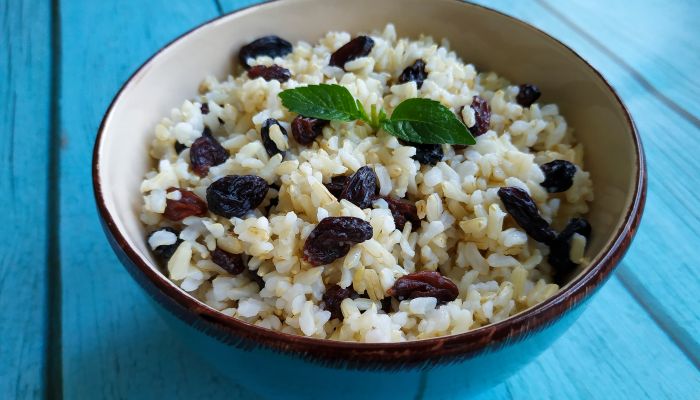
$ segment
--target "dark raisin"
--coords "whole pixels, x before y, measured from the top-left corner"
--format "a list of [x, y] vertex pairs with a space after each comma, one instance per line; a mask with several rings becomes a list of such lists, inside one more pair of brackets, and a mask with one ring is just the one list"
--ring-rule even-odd
[[387, 292], [390, 296], [395, 297], [399, 300], [419, 298], [420, 297], [433, 297], [437, 298], [438, 302], [448, 302], [456, 299], [459, 294], [459, 289], [452, 281], [444, 277], [438, 271], [419, 271], [403, 276], [396, 280], [394, 284]]
[[299, 115], [293, 121], [291, 125], [292, 133], [295, 139], [299, 144], [306, 145], [312, 144], [316, 137], [322, 134], [323, 127], [327, 125], [330, 121], [310, 117], [306, 117]]
[[257, 271], [254, 271], [247, 269], [247, 274], [251, 281], [256, 282], [260, 289], [263, 289], [265, 286], [265, 282], [263, 278], [259, 275], [258, 275]]
[[516, 100], [518, 104], [524, 107], [530, 107], [533, 103], [537, 101], [541, 95], [541, 93], [538, 87], [534, 85], [530, 84], [520, 84], [519, 87], [519, 91], [516, 97]]
[[569, 161], [561, 160], [554, 160], [554, 161], [541, 165], [540, 167], [544, 174], [545, 180], [540, 184], [550, 193], [554, 193], [563, 192], [569, 189], [573, 184], [573, 178], [577, 170], [575, 165]]
[[262, 125], [261, 130], [261, 136], [264, 147], [270, 158], [276, 154], [280, 154], [284, 157], [286, 152], [279, 149], [276, 143], [271, 139], [270, 134], [270, 128], [274, 125], [278, 126], [282, 134], [286, 137], [288, 136], [287, 132], [278, 121], [272, 118], [268, 118]]
[[331, 319], [338, 319], [342, 320], [344, 317], [341, 310], [341, 304], [344, 299], [349, 298], [355, 299], [359, 296], [351, 287], [343, 288], [338, 285], [334, 285], [327, 288], [323, 295], [322, 300], [325, 309], [331, 313]]
[[349, 201], [362, 209], [369, 208], [379, 191], [378, 179], [373, 169], [368, 166], [364, 166], [359, 169], [349, 178], [345, 184], [339, 199], [344, 199]]
[[570, 241], [572, 236], [576, 233], [580, 234], [589, 239], [591, 234], [591, 227], [587, 220], [580, 218], [575, 218], [570, 220], [565, 229], [561, 231], [554, 241], [550, 245], [550, 253], [547, 260], [553, 269], [554, 280], [559, 284], [563, 284], [567, 275], [576, 268], [576, 264], [570, 258]]
[[[279, 197], [277, 195], [276, 197], [270, 198], [268, 204], [265, 209], [265, 215], [269, 215], [272, 208], [278, 205], [279, 201]], [[276, 184], [271, 184], [270, 183], [269, 188], [275, 190], [279, 195], [280, 186]]]
[[239, 61], [244, 68], [249, 69], [248, 59], [253, 59], [260, 56], [279, 57], [283, 57], [292, 52], [292, 44], [285, 40], [277, 36], [272, 35], [259, 38], [248, 44], [242, 47], [239, 53]]
[[255, 79], [261, 77], [267, 81], [276, 80], [280, 82], [285, 82], [291, 78], [291, 74], [289, 70], [285, 68], [278, 65], [267, 66], [261, 65], [251, 67], [248, 71], [248, 75], [250, 79]]
[[232, 275], [237, 275], [241, 273], [247, 269], [244, 261], [241, 254], [236, 254], [230, 253], [221, 249], [217, 247], [211, 253], [211, 260], [220, 267]]
[[392, 311], [392, 298], [390, 297], [386, 297], [380, 301], [381, 305], [381, 309], [386, 313], [388, 314], [389, 313]]
[[572, 218], [568, 223], [564, 230], [561, 231], [557, 237], [558, 240], [570, 240], [573, 235], [577, 233], [583, 236], [587, 239], [590, 239], [592, 229], [590, 223], [586, 219], [582, 218]]
[[201, 217], [207, 215], [207, 205], [204, 200], [191, 191], [172, 187], [167, 189], [168, 194], [176, 191], [180, 192], [181, 196], [180, 200], [166, 199], [166, 206], [163, 214], [165, 218], [174, 221], [180, 221], [185, 218], [191, 216], [197, 216]]
[[219, 165], [223, 163], [228, 159], [229, 155], [228, 151], [213, 137], [211, 135], [209, 128], [205, 128], [202, 136], [195, 140], [190, 149], [190, 161], [194, 172], [201, 177], [206, 176], [211, 166]]
[[249, 175], [240, 176], [238, 175], [230, 175], [219, 179], [211, 184], [207, 189], [206, 194], [207, 201], [210, 211], [225, 218], [240, 217], [258, 206], [264, 199], [269, 188], [268, 184], [264, 179], [257, 176]]
[[175, 141], [174, 146], [176, 153], [179, 154], [186, 149], [187, 149], [187, 146], [183, 144], [178, 141]]
[[373, 234], [373, 228], [367, 221], [354, 217], [327, 217], [320, 221], [319, 223], [309, 235], [304, 245], [303, 254], [304, 260], [315, 266], [328, 264], [339, 258], [344, 257], [353, 245], [363, 242], [372, 238]]
[[391, 212], [397, 229], [403, 230], [407, 221], [411, 222], [411, 230], [414, 231], [420, 227], [420, 219], [418, 216], [416, 204], [407, 200], [389, 196], [381, 196], [387, 203]]
[[336, 176], [331, 178], [331, 182], [324, 184], [331, 194], [332, 194], [338, 199], [340, 199], [341, 194], [349, 177], [345, 176]]
[[344, 68], [345, 63], [346, 63], [357, 58], [367, 56], [371, 51], [374, 45], [374, 40], [367, 36], [358, 36], [347, 43], [333, 53], [330, 58], [329, 65]]
[[427, 77], [427, 73], [425, 70], [425, 63], [422, 59], [418, 59], [410, 66], [404, 69], [399, 77], [398, 82], [402, 84], [407, 82], [414, 81], [419, 90], [422, 86], [424, 81]]
[[155, 255], [159, 259], [163, 262], [167, 262], [172, 256], [179, 246], [183, 241], [183, 240], [179, 238], [179, 231], [176, 230], [170, 227], [164, 227], [153, 232], [148, 236], [150, 237], [157, 232], [162, 231], [166, 231], [172, 233], [176, 236], [176, 242], [172, 244], [168, 245], [161, 245], [152, 250]]
[[415, 160], [419, 161], [420, 164], [427, 165], [435, 165], [443, 159], [444, 155], [442, 147], [440, 144], [429, 144], [409, 143], [407, 144], [416, 148], [416, 154], [411, 157]]
[[521, 189], [516, 187], [502, 187], [498, 190], [498, 194], [507, 211], [521, 228], [531, 237], [535, 240], [543, 243], [548, 244], [554, 240], [556, 235], [554, 230], [550, 227], [549, 223], [540, 216], [537, 206], [528, 193]]
[[474, 137], [480, 136], [488, 131], [490, 126], [490, 122], [491, 112], [489, 104], [486, 100], [479, 96], [474, 96], [472, 103], [470, 106], [474, 111], [475, 119], [475, 123], [473, 127], [468, 128]]
[[205, 115], [209, 114], [210, 111], [209, 106], [207, 102], [205, 102], [201, 104], [200, 109], [202, 114]]

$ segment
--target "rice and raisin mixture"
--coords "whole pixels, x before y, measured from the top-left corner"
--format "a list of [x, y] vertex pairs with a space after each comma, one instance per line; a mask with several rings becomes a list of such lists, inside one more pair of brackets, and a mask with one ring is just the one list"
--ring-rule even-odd
[[[583, 151], [555, 104], [539, 104], [540, 90], [533, 84], [513, 84], [492, 72], [478, 72], [449, 49], [449, 44], [424, 36], [414, 40], [398, 37], [391, 23], [383, 31], [354, 37], [345, 32], [330, 32], [317, 43], [290, 43], [276, 36], [261, 37], [240, 49], [241, 73], [221, 81], [209, 76], [201, 83], [199, 96], [175, 109], [157, 125], [150, 152], [158, 167], [147, 173], [140, 187], [144, 200], [141, 218], [149, 233], [148, 242], [169, 278], [190, 294], [223, 313], [265, 328], [311, 337], [364, 342], [396, 342], [460, 333], [502, 320], [551, 297], [577, 264], [585, 262], [584, 251], [591, 228], [583, 217], [593, 196], [590, 176], [583, 168]], [[382, 106], [389, 114], [405, 98], [430, 98], [453, 110], [476, 139], [476, 145], [462, 146], [407, 143], [362, 122], [325, 121], [290, 113], [277, 95], [286, 89], [323, 83], [342, 85], [368, 109], [374, 104]]]

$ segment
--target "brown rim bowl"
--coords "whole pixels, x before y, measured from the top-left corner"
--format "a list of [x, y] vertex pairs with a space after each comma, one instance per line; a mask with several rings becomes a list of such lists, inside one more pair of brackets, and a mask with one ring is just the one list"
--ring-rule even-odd
[[[94, 194], [107, 235], [132, 276], [162, 305], [188, 323], [227, 343], [249, 347], [262, 346], [316, 360], [339, 360], [362, 366], [386, 366], [460, 359], [492, 347], [519, 340], [553, 323], [589, 296], [608, 278], [627, 249], [639, 223], [645, 199], [646, 173], [641, 142], [629, 114], [615, 92], [599, 73], [574, 51], [545, 33], [519, 20], [483, 7], [450, 0], [425, 2], [420, 0], [354, 1], [291, 0], [261, 4], [209, 21], [179, 37], [161, 49], [141, 66], [123, 86], [112, 102], [101, 124], [94, 149], [93, 164]], [[299, 40], [314, 41], [328, 30], [343, 30], [356, 33], [380, 29], [388, 22], [394, 23], [399, 36], [416, 37], [422, 33], [438, 38], [447, 38], [458, 55], [481, 71], [493, 70], [515, 82], [537, 83], [543, 93], [540, 103], [556, 103], [586, 150], [585, 165], [591, 174], [596, 194], [588, 216], [595, 231], [586, 255], [592, 260], [551, 298], [503, 321], [460, 334], [410, 342], [375, 344], [340, 342], [292, 335], [261, 328], [223, 314], [196, 299], [175, 285], [162, 274], [146, 245], [146, 233], [138, 218], [141, 201], [139, 186], [143, 175], [153, 164], [147, 150], [157, 121], [183, 100], [194, 97], [201, 79], [210, 73], [221, 78], [231, 72], [231, 61], [242, 45], [259, 36], [276, 34], [293, 42]]]

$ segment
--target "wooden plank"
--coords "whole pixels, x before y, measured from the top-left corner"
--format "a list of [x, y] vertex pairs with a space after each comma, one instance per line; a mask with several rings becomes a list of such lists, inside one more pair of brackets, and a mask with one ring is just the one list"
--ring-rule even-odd
[[247, 394], [201, 363], [185, 346], [174, 338], [134, 282], [114, 256], [100, 227], [93, 201], [89, 168], [94, 140], [102, 115], [121, 85], [136, 68], [160, 47], [181, 33], [215, 16], [217, 12], [213, 2], [116, 0], [95, 2], [61, 1], [62, 61], [61, 127], [66, 143], [61, 155], [61, 241], [64, 397], [70, 399], [195, 398], [251, 398]]
[[[562, 40], [602, 72], [618, 92], [632, 114], [644, 143], [649, 175], [649, 189], [643, 222], [635, 240], [618, 273], [624, 284], [696, 364], [700, 366], [700, 342], [697, 334], [700, 330], [700, 299], [692, 294], [700, 292], [700, 272], [696, 267], [697, 239], [700, 235], [700, 211], [696, 204], [696, 188], [700, 187], [700, 158], [695, 156], [700, 150], [700, 129], [651, 93], [622, 66], [559, 17], [538, 3], [527, 3], [511, 1], [497, 1], [486, 4], [525, 20]], [[598, 17], [574, 14], [578, 26], [592, 26]], [[620, 58], [635, 57], [635, 50], [626, 50], [622, 47], [614, 49]], [[700, 36], [700, 29], [696, 26], [689, 30], [680, 24], [677, 29], [684, 30], [688, 36]], [[686, 49], [690, 52], [700, 52], [700, 43]], [[700, 83], [696, 76], [686, 85], [697, 87]], [[647, 29], [641, 23], [637, 29]], [[668, 25], [669, 30], [676, 25]]]
[[0, 358], [0, 396], [7, 398], [25, 399], [41, 397], [45, 392], [45, 363], [47, 307], [47, 206], [50, 130], [51, 18], [49, 1], [12, 1], [3, 3], [0, 7], [0, 100], [0, 158], [3, 166], [0, 170], [0, 184], [3, 188], [3, 210], [1, 219], [3, 228], [0, 232], [0, 242], [5, 244], [0, 254]]
[[579, 320], [567, 333], [539, 358], [507, 382], [508, 391], [514, 399], [533, 399], [538, 398], [561, 399], [659, 399], [663, 398], [686, 399], [696, 398], [700, 390], [700, 373], [641, 307], [627, 293], [617, 278], [612, 278], [600, 291]]
[[700, 86], [695, 72], [700, 68], [700, 54], [697, 50], [699, 33], [697, 22], [700, 17], [700, 10], [695, 2], [687, 0], [679, 0], [671, 2], [656, 0], [646, 0], [635, 2], [634, 6], [623, 0], [608, 1], [604, 4], [582, 0], [575, 0], [564, 3], [548, 0], [541, 0], [541, 4], [565, 16], [572, 16], [570, 24], [583, 29], [587, 36], [609, 50], [606, 55], [625, 67], [633, 78], [651, 92], [666, 98], [663, 100], [675, 103], [674, 107], [683, 108], [694, 117], [697, 126], [700, 122]]

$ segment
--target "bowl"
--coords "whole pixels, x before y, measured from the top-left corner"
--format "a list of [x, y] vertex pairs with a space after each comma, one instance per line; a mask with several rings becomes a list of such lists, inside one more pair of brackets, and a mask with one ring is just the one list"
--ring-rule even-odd
[[[575, 321], [589, 298], [611, 274], [631, 242], [641, 216], [646, 186], [644, 158], [641, 143], [629, 114], [612, 88], [592, 66], [562, 43], [526, 23], [487, 8], [451, 0], [430, 1], [414, 0], [289, 0], [256, 5], [212, 20], [181, 36], [157, 52], [136, 71], [116, 95], [101, 124], [94, 149], [93, 170], [94, 193], [107, 237], [125, 267], [155, 302], [160, 313], [192, 351], [203, 356], [238, 383], [268, 398], [438, 398], [474, 393], [499, 383], [542, 352]], [[449, 39], [451, 46], [465, 61], [474, 63], [479, 70], [494, 70], [515, 82], [534, 82], [542, 89], [544, 102], [556, 102], [586, 149], [585, 163], [592, 176], [596, 196], [588, 216], [595, 230], [586, 255], [593, 261], [581, 267], [574, 277], [548, 300], [503, 321], [461, 334], [404, 343], [374, 344], [340, 342], [289, 335], [257, 327], [218, 312], [183, 291], [161, 273], [145, 241], [146, 233], [138, 217], [141, 201], [139, 186], [144, 173], [154, 164], [147, 152], [156, 122], [184, 99], [196, 96], [199, 83], [208, 73], [222, 78], [232, 71], [232, 62], [240, 47], [258, 37], [273, 33], [292, 41], [314, 41], [330, 29], [360, 33], [383, 27], [388, 22], [394, 23], [400, 36], [416, 37], [422, 33]]]

